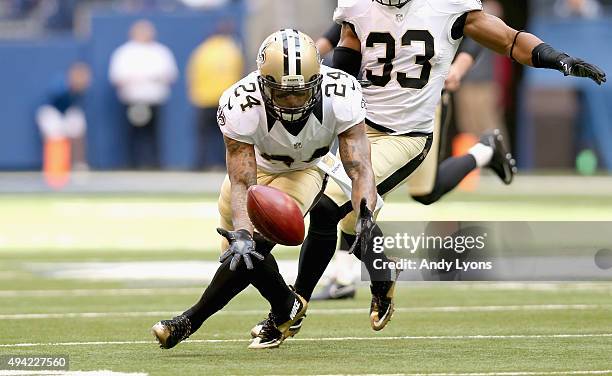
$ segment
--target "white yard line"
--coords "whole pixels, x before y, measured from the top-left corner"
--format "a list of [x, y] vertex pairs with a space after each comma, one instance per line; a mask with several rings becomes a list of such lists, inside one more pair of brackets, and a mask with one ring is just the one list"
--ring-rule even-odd
[[[0, 290], [0, 298], [27, 297], [100, 296], [148, 296], [164, 294], [171, 295], [184, 295], [199, 294], [203, 291], [202, 287], [179, 287], [175, 288], [129, 288], [107, 289], [66, 289], [44, 290]], [[578, 283], [564, 282], [559, 283], [551, 282], [542, 283], [520, 282], [505, 282], [501, 283], [450, 283], [444, 284], [444, 289], [457, 290], [492, 290], [513, 291], [518, 290], [541, 291], [595, 291], [599, 292], [603, 291], [612, 293], [612, 283], [594, 283], [582, 282]], [[411, 289], [435, 288], [436, 284], [431, 284], [421, 282], [411, 285], [406, 284], [401, 287]], [[0, 271], [0, 279], [2, 274]]]
[[[428, 307], [396, 308], [396, 312], [417, 313], [445, 313], [468, 312], [495, 312], [518, 311], [548, 311], [571, 310], [612, 310], [612, 305], [580, 304], [569, 305], [553, 304], [546, 305], [519, 305], [475, 306], [452, 306]], [[145, 312], [97, 312], [43, 313], [28, 313], [0, 314], [0, 320], [20, 320], [43, 319], [88, 318], [133, 317], [154, 317], [159, 316], [163, 317], [175, 315], [180, 312], [172, 311], [149, 311]], [[308, 312], [312, 314], [327, 315], [348, 314], [361, 314], [369, 312], [367, 308], [342, 308], [340, 309], [310, 309]], [[264, 315], [269, 312], [266, 310], [229, 310], [225, 311], [221, 311], [216, 315], [246, 316], [255, 315]]]
[[61, 371], [41, 370], [37, 371], [33, 370], [5, 370], [7, 371], [0, 370], [0, 376], [28, 376], [30, 375], [53, 376], [57, 375], [62, 376], [149, 376], [145, 373], [129, 373], [115, 372], [107, 370], [87, 371]]
[[67, 297], [74, 296], [78, 297], [87, 296], [151, 296], [163, 294], [168, 295], [185, 295], [198, 294], [202, 293], [203, 288], [137, 288], [131, 289], [127, 288], [125, 289], [70, 289], [48, 290], [0, 290], [0, 298], [37, 297]]
[[[526, 339], [557, 339], [580, 338], [612, 338], [612, 333], [602, 333], [598, 334], [552, 334], [530, 335], [480, 335], [458, 336], [391, 336], [369, 337], [332, 337], [310, 338], [291, 338], [287, 341], [308, 342], [332, 342], [355, 341], [392, 341], [415, 340], [487, 340], [496, 339], [503, 340]], [[34, 343], [0, 344], [0, 348], [46, 347], [96, 346], [111, 345], [133, 345], [148, 344], [155, 345], [156, 341], [96, 341], [74, 342]], [[183, 344], [194, 343], [245, 343], [249, 340], [241, 339], [209, 339], [207, 340], [186, 340]]]
[[580, 370], [578, 371], [542, 371], [538, 372], [534, 371], [519, 371], [497, 372], [487, 372], [465, 373], [412, 373], [390, 374], [347, 374], [335, 375], [331, 374], [327, 375], [315, 375], [318, 376], [525, 376], [548, 375], [599, 375], [612, 374], [612, 370]]

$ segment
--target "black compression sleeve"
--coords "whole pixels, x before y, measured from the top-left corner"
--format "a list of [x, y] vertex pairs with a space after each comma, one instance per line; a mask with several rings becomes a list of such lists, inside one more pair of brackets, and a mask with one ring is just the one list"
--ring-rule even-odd
[[569, 57], [568, 55], [562, 52], [556, 50], [551, 46], [545, 43], [542, 43], [533, 49], [532, 54], [532, 63], [535, 68], [541, 68], [554, 69], [558, 70], [563, 71], [563, 67], [562, 62], [563, 58]]
[[342, 25], [335, 23], [334, 23], [323, 36], [326, 40], [327, 39], [334, 48], [337, 47], [338, 44], [340, 40]]
[[459, 48], [458, 53], [466, 53], [470, 55], [474, 60], [477, 60], [481, 53], [483, 52], [484, 48], [473, 40], [469, 38], [464, 38]]
[[350, 74], [356, 78], [358, 76], [361, 68], [361, 64], [362, 56], [361, 52], [345, 47], [335, 47], [333, 58], [333, 67], [344, 71]]

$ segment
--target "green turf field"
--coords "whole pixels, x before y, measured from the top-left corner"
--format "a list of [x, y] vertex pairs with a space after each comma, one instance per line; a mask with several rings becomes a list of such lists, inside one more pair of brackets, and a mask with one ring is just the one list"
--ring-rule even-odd
[[[157, 348], [148, 330], [153, 323], [186, 309], [201, 295], [201, 284], [194, 280], [114, 279], [64, 278], [53, 273], [55, 266], [116, 263], [213, 260], [217, 257], [218, 237], [213, 229], [216, 222], [215, 199], [192, 196], [102, 197], [74, 196], [0, 196], [0, 355], [70, 355], [71, 371], [95, 371], [99, 370], [156, 375], [363, 374], [458, 375], [541, 375], [612, 374], [612, 283], [483, 284], [400, 284], [397, 295], [398, 310], [386, 330], [375, 334], [368, 326], [369, 293], [364, 286], [355, 301], [312, 303], [302, 332], [279, 349], [264, 351], [247, 350], [249, 329], [266, 314], [267, 306], [251, 288], [209, 321], [188, 341], [167, 352]], [[398, 197], [387, 206], [383, 219], [406, 219], [406, 212], [418, 219], [481, 219], [612, 220], [612, 197], [582, 198], [578, 196], [553, 197], [479, 197], [479, 202], [466, 195], [457, 195], [428, 209]], [[280, 259], [296, 259], [296, 249], [284, 248], [276, 251]]]

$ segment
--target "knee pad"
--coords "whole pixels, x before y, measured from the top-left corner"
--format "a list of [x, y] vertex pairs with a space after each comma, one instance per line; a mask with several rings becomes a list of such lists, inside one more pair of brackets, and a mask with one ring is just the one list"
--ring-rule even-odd
[[337, 236], [337, 227], [340, 220], [340, 208], [327, 196], [323, 195], [321, 198], [310, 211], [310, 225], [308, 231], [309, 236], [313, 235], [321, 237], [333, 237]]

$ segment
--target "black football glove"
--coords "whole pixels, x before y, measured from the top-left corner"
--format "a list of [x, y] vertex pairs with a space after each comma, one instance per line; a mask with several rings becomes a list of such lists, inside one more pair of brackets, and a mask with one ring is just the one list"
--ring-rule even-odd
[[231, 257], [230, 268], [231, 271], [235, 271], [240, 263], [241, 260], [243, 259], [247, 269], [253, 269], [253, 263], [251, 257], [252, 256], [261, 261], [264, 259], [264, 256], [255, 251], [255, 242], [250, 234], [247, 230], [243, 229], [236, 231], [228, 231], [221, 228], [217, 228], [218, 233], [229, 241], [229, 247], [220, 257], [220, 262], [222, 263]]
[[360, 215], [356, 225], [356, 240], [350, 248], [349, 253], [353, 253], [356, 251], [360, 252], [360, 256], [362, 256], [366, 253], [368, 244], [372, 241], [375, 225], [372, 212], [367, 206], [367, 202], [365, 198], [363, 198], [360, 203]]
[[591, 79], [599, 85], [607, 81], [605, 72], [598, 67], [592, 64], [590, 64], [581, 59], [572, 57], [566, 54], [562, 54], [560, 57], [561, 72], [566, 76], [585, 77]]

